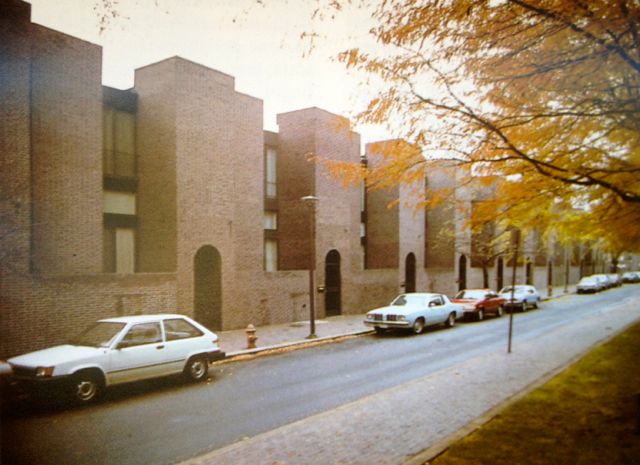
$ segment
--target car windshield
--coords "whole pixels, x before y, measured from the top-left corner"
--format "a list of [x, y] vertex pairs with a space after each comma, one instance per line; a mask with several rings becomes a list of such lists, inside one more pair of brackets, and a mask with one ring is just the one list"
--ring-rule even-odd
[[597, 279], [589, 277], [585, 277], [580, 280], [580, 283], [595, 283]]
[[71, 344], [80, 346], [99, 347], [108, 347], [116, 335], [125, 327], [125, 323], [109, 322], [97, 322], [89, 327], [72, 340]]
[[404, 294], [397, 297], [391, 304], [393, 306], [402, 306], [424, 302], [424, 298], [416, 295]]
[[457, 299], [484, 299], [486, 295], [486, 291], [476, 290], [463, 290], [458, 293], [455, 297]]

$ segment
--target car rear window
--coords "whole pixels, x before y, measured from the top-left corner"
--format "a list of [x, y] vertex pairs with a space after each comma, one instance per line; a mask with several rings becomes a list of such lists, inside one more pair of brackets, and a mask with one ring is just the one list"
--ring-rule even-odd
[[166, 341], [183, 339], [202, 336], [203, 332], [185, 320], [181, 319], [170, 319], [164, 321]]

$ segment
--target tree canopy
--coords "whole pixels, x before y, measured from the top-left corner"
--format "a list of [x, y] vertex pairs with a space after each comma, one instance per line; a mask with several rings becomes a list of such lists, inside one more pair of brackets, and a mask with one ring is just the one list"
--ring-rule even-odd
[[[384, 47], [382, 54], [356, 48], [345, 51], [339, 58], [348, 66], [361, 69], [379, 78], [381, 92], [357, 118], [360, 123], [390, 124], [398, 135], [419, 149], [390, 156], [368, 176], [379, 183], [382, 178], [403, 182], [416, 165], [424, 165], [429, 172], [444, 164], [457, 166], [463, 174], [458, 182], [491, 185], [495, 192], [492, 202], [484, 202], [487, 216], [518, 221], [521, 228], [551, 226], [567, 237], [600, 240], [611, 250], [640, 251], [640, 9], [639, 0], [381, 0], [375, 7], [376, 26], [371, 32]], [[442, 195], [431, 195], [441, 201]]]

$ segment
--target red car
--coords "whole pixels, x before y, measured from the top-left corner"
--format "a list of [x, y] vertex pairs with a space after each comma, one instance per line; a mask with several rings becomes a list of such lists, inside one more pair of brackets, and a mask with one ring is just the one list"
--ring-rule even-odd
[[506, 300], [490, 289], [466, 289], [460, 291], [451, 302], [463, 304], [464, 317], [467, 318], [471, 317], [479, 321], [484, 319], [487, 313], [493, 314], [498, 317], [502, 316], [504, 312], [504, 305]]

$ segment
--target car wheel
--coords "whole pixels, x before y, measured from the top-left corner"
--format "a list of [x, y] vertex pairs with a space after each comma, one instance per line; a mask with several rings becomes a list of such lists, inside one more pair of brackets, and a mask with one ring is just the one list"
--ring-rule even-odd
[[103, 380], [98, 374], [92, 371], [83, 371], [73, 375], [70, 392], [72, 400], [76, 403], [81, 404], [88, 404], [97, 400], [101, 393], [103, 388]]
[[185, 369], [185, 374], [189, 380], [194, 381], [201, 381], [207, 378], [209, 365], [208, 360], [205, 356], [193, 356], [187, 363]]
[[445, 323], [446, 326], [449, 327], [453, 327], [455, 324], [456, 319], [455, 314], [454, 312], [450, 313]]
[[499, 305], [496, 313], [496, 317], [502, 317], [504, 313], [504, 309], [503, 305]]
[[484, 318], [484, 311], [481, 307], [480, 310], [479, 308], [476, 315], [477, 317], [477, 321], [482, 321]]
[[377, 335], [381, 335], [385, 333], [387, 329], [379, 327], [376, 326], [375, 328], [374, 326], [375, 332]]
[[538, 309], [538, 300], [535, 300], [532, 305], [532, 306], [534, 309]]
[[423, 332], [424, 328], [424, 320], [421, 318], [417, 318], [419, 319], [416, 319], [412, 327], [413, 333], [416, 334], [420, 334]]

